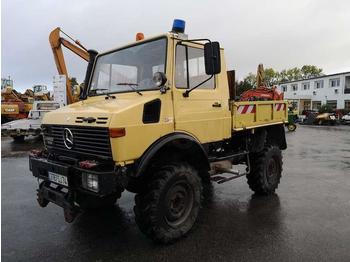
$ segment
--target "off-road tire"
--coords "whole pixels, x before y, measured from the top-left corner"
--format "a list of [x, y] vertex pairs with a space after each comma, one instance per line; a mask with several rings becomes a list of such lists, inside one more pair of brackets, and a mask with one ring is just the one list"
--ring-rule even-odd
[[281, 150], [276, 146], [266, 146], [261, 152], [251, 155], [250, 162], [251, 160], [251, 170], [250, 174], [247, 174], [247, 181], [250, 188], [252, 190], [257, 194], [262, 195], [270, 195], [274, 193], [277, 188], [280, 181], [282, 170], [282, 157]]
[[136, 222], [139, 228], [146, 236], [159, 243], [169, 243], [174, 241], [187, 234], [194, 224], [197, 218], [200, 207], [202, 188], [201, 180], [196, 170], [186, 163], [175, 163], [161, 166], [150, 179], [147, 185], [147, 190], [140, 193], [135, 196], [135, 205], [134, 209]]
[[296, 130], [297, 126], [293, 123], [292, 124], [288, 124], [287, 127], [288, 131], [292, 132]]

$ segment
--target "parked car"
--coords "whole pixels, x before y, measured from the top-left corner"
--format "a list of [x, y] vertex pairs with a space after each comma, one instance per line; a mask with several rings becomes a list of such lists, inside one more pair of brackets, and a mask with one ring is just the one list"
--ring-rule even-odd
[[323, 113], [318, 115], [317, 115], [314, 121], [314, 124], [323, 125], [336, 125], [338, 123], [337, 116], [333, 113]]
[[346, 124], [350, 124], [350, 112], [348, 113], [341, 118], [341, 123]]
[[8, 136], [12, 137], [15, 142], [23, 142], [26, 136], [37, 136], [41, 134], [41, 122], [43, 117], [46, 113], [57, 109], [63, 107], [64, 104], [53, 101], [35, 101], [33, 105], [33, 109], [29, 113], [27, 118], [12, 121], [1, 125], [1, 136]]

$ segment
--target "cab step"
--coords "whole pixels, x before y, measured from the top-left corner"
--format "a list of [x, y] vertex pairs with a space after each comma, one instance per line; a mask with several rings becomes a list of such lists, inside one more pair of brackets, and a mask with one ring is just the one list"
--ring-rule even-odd
[[[244, 176], [247, 174], [246, 172], [242, 173], [238, 173], [240, 172], [235, 170], [222, 168], [222, 169], [216, 171], [220, 171], [220, 175], [213, 175], [211, 176], [211, 180], [218, 183], [219, 184], [221, 184], [228, 181]], [[222, 176], [225, 174], [233, 174], [233, 176]]]
[[232, 167], [232, 162], [228, 160], [224, 160], [212, 163], [211, 164], [211, 171], [210, 169], [211, 180], [220, 184], [227, 182], [240, 177], [245, 176], [249, 174], [251, 169], [250, 164], [249, 154], [245, 152], [244, 152], [246, 159], [245, 163], [247, 167], [247, 171], [242, 173], [237, 170], [233, 170]]

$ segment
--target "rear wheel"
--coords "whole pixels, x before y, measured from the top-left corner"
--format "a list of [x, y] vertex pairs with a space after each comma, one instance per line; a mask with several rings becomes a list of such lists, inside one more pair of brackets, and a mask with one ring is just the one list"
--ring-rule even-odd
[[260, 152], [251, 156], [251, 172], [247, 176], [247, 181], [250, 188], [256, 193], [262, 195], [266, 195], [273, 194], [277, 188], [280, 181], [282, 170], [282, 156], [281, 152], [279, 148], [275, 146], [267, 146]]
[[295, 131], [297, 127], [296, 126], [294, 123], [291, 123], [287, 125], [288, 132], [289, 131]]
[[177, 163], [161, 167], [156, 173], [150, 181], [145, 192], [137, 194], [135, 198], [135, 205], [134, 209], [136, 222], [142, 232], [156, 242], [167, 243], [171, 242], [185, 235], [191, 229], [197, 218], [200, 206], [202, 188], [201, 181], [196, 171], [190, 165]]

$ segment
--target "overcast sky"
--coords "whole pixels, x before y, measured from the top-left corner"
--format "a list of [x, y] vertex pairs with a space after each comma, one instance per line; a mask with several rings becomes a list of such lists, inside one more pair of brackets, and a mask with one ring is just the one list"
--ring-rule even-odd
[[[23, 90], [35, 84], [45, 84], [52, 88], [52, 78], [57, 72], [48, 41], [49, 31], [59, 26], [66, 32], [79, 40], [88, 48], [95, 49], [100, 52], [134, 41], [136, 32], [143, 32], [147, 37], [170, 31], [174, 17], [186, 20], [186, 32], [190, 38], [206, 37], [218, 41], [225, 50], [228, 69], [235, 69], [239, 78], [243, 78], [248, 72], [255, 72], [258, 63], [263, 63], [265, 67], [271, 67], [278, 70], [308, 64], [312, 64], [323, 68], [326, 74], [350, 71], [350, 0], [295, 0], [291, 1], [281, 0], [260, 0], [202, 1], [177, 0], [173, 1], [157, 0], [138, 1], [132, 0], [123, 1], [71, 0], [2, 0], [1, 21], [1, 77], [11, 75], [16, 89]], [[66, 51], [66, 63], [71, 76], [76, 76], [79, 82], [83, 81], [86, 65], [84, 61]]]

